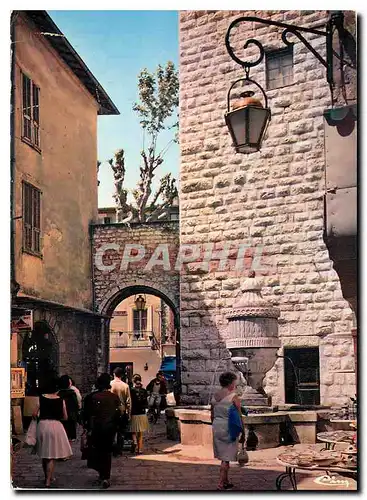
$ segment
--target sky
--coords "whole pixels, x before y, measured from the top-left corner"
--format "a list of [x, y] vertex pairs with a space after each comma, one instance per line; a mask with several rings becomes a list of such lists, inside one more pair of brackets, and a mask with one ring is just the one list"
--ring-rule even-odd
[[[120, 111], [120, 115], [98, 116], [98, 159], [102, 162], [99, 171], [98, 207], [115, 206], [112, 196], [114, 191], [113, 174], [107, 160], [113, 157], [115, 151], [122, 148], [125, 152], [125, 186], [129, 189], [135, 188], [139, 179], [140, 153], [142, 146], [143, 136], [138, 117], [132, 109], [133, 105], [138, 99], [137, 76], [144, 67], [153, 72], [159, 64], [164, 65], [170, 59], [178, 69], [178, 11], [156, 10], [125, 11], [49, 10], [48, 13], [81, 57]], [[164, 158], [164, 162], [158, 169], [153, 187], [157, 187], [159, 178], [170, 171], [177, 180], [179, 167], [179, 145], [172, 144]], [[161, 134], [158, 144], [159, 151], [164, 148], [173, 136], [172, 131], [166, 131]]]

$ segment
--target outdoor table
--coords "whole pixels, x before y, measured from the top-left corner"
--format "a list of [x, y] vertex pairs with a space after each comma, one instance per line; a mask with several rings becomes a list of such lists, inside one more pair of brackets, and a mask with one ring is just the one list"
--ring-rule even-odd
[[285, 466], [285, 472], [281, 473], [276, 479], [276, 489], [280, 492], [283, 480], [288, 477], [294, 491], [297, 491], [296, 469], [305, 470], [321, 471], [325, 471], [328, 475], [332, 472], [340, 473], [342, 476], [344, 472], [345, 473], [352, 476], [352, 477], [356, 477], [357, 473], [357, 469], [350, 469], [333, 466], [324, 466], [314, 465], [309, 467], [301, 466], [293, 464], [289, 464], [277, 458], [278, 463]]
[[331, 431], [327, 432], [322, 432], [317, 434], [317, 439], [320, 441], [325, 443], [325, 447], [321, 450], [333, 450], [336, 444], [341, 443], [348, 444], [352, 444], [352, 439], [356, 432], [357, 431]]

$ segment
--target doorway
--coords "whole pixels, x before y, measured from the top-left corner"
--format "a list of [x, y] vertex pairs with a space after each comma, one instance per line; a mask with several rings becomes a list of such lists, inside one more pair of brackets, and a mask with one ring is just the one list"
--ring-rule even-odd
[[122, 380], [130, 385], [132, 385], [132, 379], [134, 372], [133, 363], [131, 362], [113, 362], [109, 364], [110, 370], [110, 375], [113, 376], [113, 371], [114, 373], [115, 368], [119, 367], [122, 368], [124, 374], [122, 378]]
[[284, 348], [284, 365], [285, 387], [285, 404], [313, 405], [320, 405], [320, 376], [319, 353], [319, 347], [290, 348]]
[[23, 361], [26, 371], [27, 376], [26, 387], [26, 396], [37, 395], [49, 378], [58, 376], [58, 347], [56, 339], [50, 326], [46, 321], [42, 320], [35, 323], [33, 331], [25, 337], [22, 347], [22, 353]]

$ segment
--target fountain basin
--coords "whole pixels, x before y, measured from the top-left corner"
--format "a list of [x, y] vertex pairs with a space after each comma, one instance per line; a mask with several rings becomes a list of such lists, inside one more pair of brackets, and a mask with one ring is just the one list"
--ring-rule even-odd
[[[316, 435], [328, 420], [329, 410], [305, 410], [295, 411], [280, 411], [265, 413], [255, 413], [243, 416], [246, 432], [246, 441], [249, 449], [262, 449], [275, 447], [284, 444], [298, 443], [307, 444], [316, 444]], [[210, 410], [208, 406], [192, 407], [176, 407], [166, 409], [167, 438], [174, 441], [180, 441], [182, 445], [212, 447], [212, 432]]]
[[169, 408], [165, 409], [166, 419], [167, 438], [172, 440], [179, 441], [184, 445], [195, 445], [204, 446], [212, 443], [212, 436], [211, 421], [210, 406], [202, 406], [200, 407], [181, 407]]

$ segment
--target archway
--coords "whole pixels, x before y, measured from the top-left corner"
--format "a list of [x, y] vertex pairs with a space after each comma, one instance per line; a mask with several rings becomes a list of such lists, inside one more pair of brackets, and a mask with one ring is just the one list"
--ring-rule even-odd
[[[175, 390], [176, 401], [179, 396], [181, 384], [180, 355], [180, 325], [178, 308], [167, 294], [152, 286], [139, 284], [125, 287], [119, 290], [106, 300], [103, 312], [109, 319], [105, 332], [108, 337], [108, 359], [110, 371], [119, 366], [127, 371], [128, 378], [137, 370], [141, 375], [152, 378], [161, 367], [164, 360], [168, 370], [168, 360], [175, 363], [175, 374], [170, 381], [170, 388]], [[143, 298], [144, 306], [140, 311], [134, 306], [137, 298]], [[167, 330], [163, 331], [163, 310], [170, 311], [167, 315]], [[160, 323], [160, 329], [153, 320], [154, 316]], [[142, 362], [143, 358], [145, 362], [144, 369]]]

